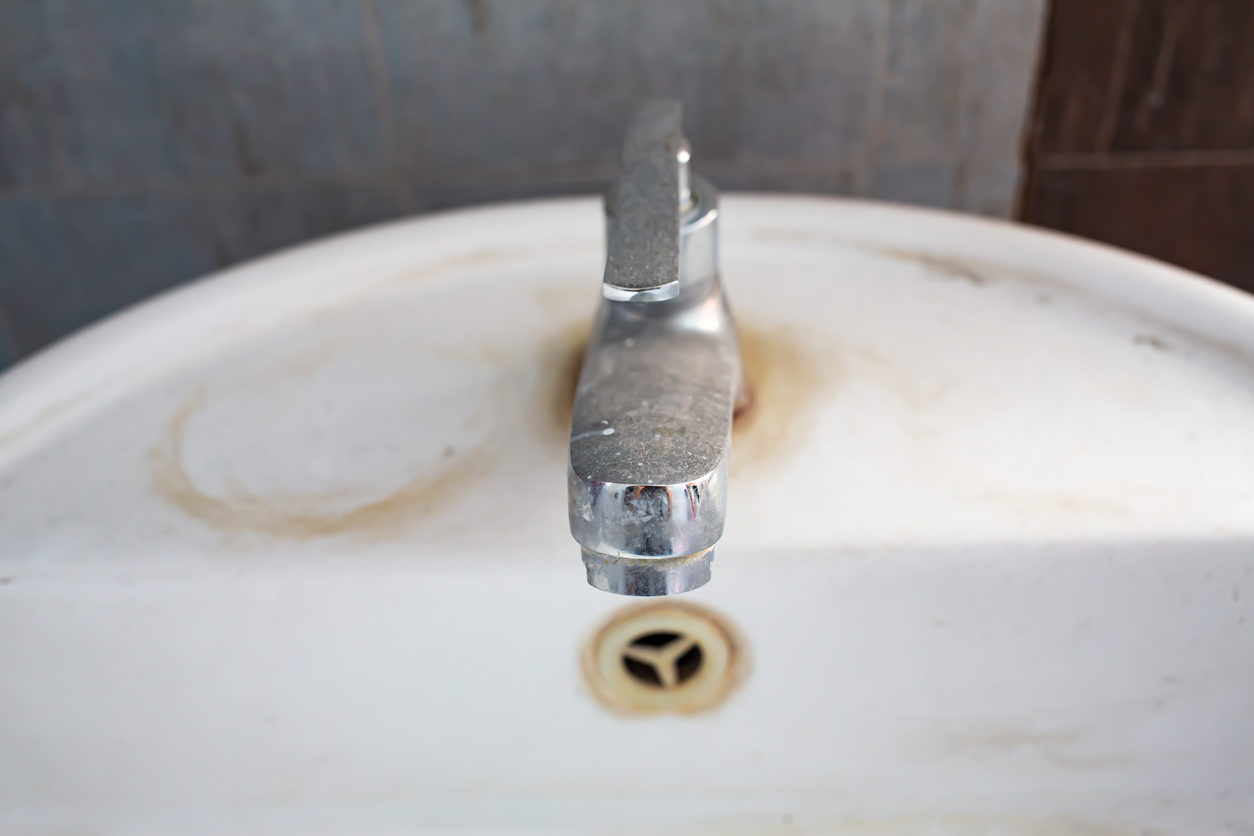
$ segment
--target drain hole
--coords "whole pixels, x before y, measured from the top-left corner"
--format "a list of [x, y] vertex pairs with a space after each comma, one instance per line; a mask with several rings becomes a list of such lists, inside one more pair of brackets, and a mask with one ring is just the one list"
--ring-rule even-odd
[[624, 666], [628, 673], [636, 680], [654, 687], [662, 687], [662, 682], [655, 668], [651, 664], [624, 656], [622, 660]]
[[667, 631], [654, 631], [637, 637], [623, 650], [621, 660], [625, 671], [638, 682], [654, 687], [666, 689], [676, 688], [695, 676], [700, 670], [704, 661], [704, 653], [696, 639], [679, 633]]
[[680, 656], [675, 665], [678, 680], [680, 684], [695, 676], [700, 670], [704, 660], [704, 655], [699, 644], [694, 644], [687, 652]]
[[661, 648], [680, 638], [679, 634], [671, 632], [664, 632], [659, 631], [645, 634], [633, 639], [631, 646], [640, 646], [656, 648]]

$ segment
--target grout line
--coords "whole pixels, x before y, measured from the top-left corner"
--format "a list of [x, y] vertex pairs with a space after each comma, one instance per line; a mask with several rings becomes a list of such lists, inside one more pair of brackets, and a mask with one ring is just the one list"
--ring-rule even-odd
[[1033, 161], [1036, 170], [1119, 170], [1161, 168], [1209, 168], [1254, 166], [1254, 148], [1225, 150], [1188, 150], [1164, 152], [1096, 152], [1066, 153], [1041, 153]]

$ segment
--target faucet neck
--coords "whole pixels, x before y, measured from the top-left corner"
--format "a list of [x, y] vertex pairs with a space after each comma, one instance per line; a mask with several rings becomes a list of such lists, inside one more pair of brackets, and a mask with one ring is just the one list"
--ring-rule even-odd
[[740, 355], [734, 324], [720, 285], [718, 257], [718, 193], [710, 183], [688, 172], [688, 145], [681, 135], [679, 102], [649, 102], [633, 117], [624, 146], [622, 174], [606, 199], [607, 253], [602, 305], [584, 358], [573, 406], [568, 475], [568, 497], [571, 533], [581, 546], [590, 584], [608, 591], [636, 595], [672, 594], [695, 588], [709, 580], [713, 548], [724, 526], [732, 416], [741, 385]]

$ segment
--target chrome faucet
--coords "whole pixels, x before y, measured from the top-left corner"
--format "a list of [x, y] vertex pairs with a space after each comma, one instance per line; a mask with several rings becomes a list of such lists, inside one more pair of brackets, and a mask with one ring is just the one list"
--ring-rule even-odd
[[713, 549], [724, 528], [733, 411], [742, 390], [740, 353], [735, 328], [719, 279], [717, 240], [718, 194], [708, 182], [689, 173], [690, 147], [681, 132], [681, 104], [673, 100], [647, 101], [632, 117], [623, 148], [621, 174], [606, 197], [607, 253], [602, 300], [577, 386], [570, 439], [568, 498], [571, 532], [581, 546], [589, 584], [611, 593], [646, 596], [681, 593], [701, 586], [710, 580]]

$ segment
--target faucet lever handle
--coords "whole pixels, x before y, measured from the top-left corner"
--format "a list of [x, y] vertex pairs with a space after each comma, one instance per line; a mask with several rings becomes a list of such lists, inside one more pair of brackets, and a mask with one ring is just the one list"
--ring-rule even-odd
[[676, 298], [680, 292], [680, 212], [690, 200], [687, 165], [689, 156], [688, 145], [681, 132], [682, 106], [679, 101], [658, 99], [645, 102], [631, 118], [623, 148], [621, 173], [606, 198], [607, 230], [607, 257], [603, 288], [604, 297], [614, 301], [653, 302]]

